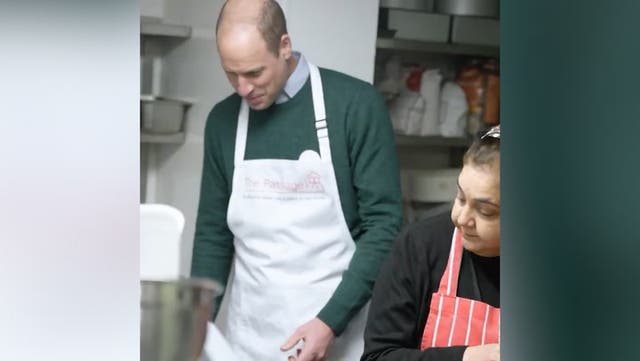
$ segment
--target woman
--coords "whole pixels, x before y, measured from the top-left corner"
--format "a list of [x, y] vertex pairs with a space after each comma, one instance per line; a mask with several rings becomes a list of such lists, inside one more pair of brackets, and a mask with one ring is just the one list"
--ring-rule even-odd
[[416, 223], [409, 227], [396, 243], [393, 251], [378, 277], [374, 291], [365, 333], [365, 351], [361, 360], [440, 360], [474, 361], [479, 360], [499, 360], [499, 336], [500, 188], [500, 127], [495, 126], [473, 143], [463, 158], [463, 167], [458, 179], [458, 191], [451, 213], [442, 213]]

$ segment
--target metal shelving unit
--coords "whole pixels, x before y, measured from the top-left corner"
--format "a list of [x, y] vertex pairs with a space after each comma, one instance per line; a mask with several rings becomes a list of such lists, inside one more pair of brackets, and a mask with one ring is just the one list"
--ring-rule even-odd
[[[141, 55], [145, 55], [156, 61], [152, 58], [161, 58], [167, 49], [190, 37], [193, 29], [189, 26], [164, 23], [161, 18], [147, 17], [142, 17], [140, 23], [141, 47]], [[145, 130], [141, 129], [140, 136], [140, 142], [148, 144], [179, 144], [184, 143], [186, 136], [184, 131], [168, 134], [157, 134], [145, 132]], [[155, 74], [152, 67], [148, 76], [153, 84], [153, 78], [161, 74]], [[154, 97], [141, 95], [141, 100], [146, 101], [153, 101]]]
[[171, 134], [156, 134], [141, 132], [140, 135], [140, 139], [141, 143], [169, 144], [180, 144], [184, 143], [186, 136], [184, 132], [175, 133]]
[[428, 12], [432, 12], [434, 7], [433, 0], [429, 1], [421, 0], [380, 0], [379, 6], [387, 8], [395, 8], [405, 10], [421, 11]]
[[467, 44], [443, 43], [391, 38], [378, 38], [376, 42], [377, 49], [397, 51], [406, 51], [432, 53], [464, 55], [470, 55], [483, 56], [498, 57], [500, 53], [499, 47]]
[[192, 31], [191, 27], [179, 25], [169, 24], [164, 23], [157, 21], [148, 21], [142, 20], [140, 29], [141, 35], [148, 36], [177, 37], [175, 38], [186, 38], [190, 37]]
[[453, 137], [431, 136], [425, 136], [403, 135], [397, 134], [395, 138], [397, 146], [408, 147], [427, 147], [431, 146], [442, 147], [465, 148], [470, 145], [470, 139], [463, 137]]
[[[456, 62], [465, 57], [483, 57], [500, 58], [500, 45], [484, 45], [480, 42], [476, 43], [464, 43], [464, 40], [455, 41], [454, 30], [454, 21], [458, 18], [466, 18], [463, 16], [459, 16], [447, 13], [440, 13], [435, 10], [434, 2], [427, 0], [380, 0], [381, 16], [380, 20], [384, 26], [378, 29], [378, 36], [376, 40], [376, 49], [382, 60], [391, 55], [398, 54], [413, 61], [422, 61], [423, 56], [432, 54], [443, 55], [440, 59], [452, 59], [449, 61]], [[435, 41], [408, 39], [396, 36], [396, 29], [387, 28], [388, 14], [391, 10], [426, 13], [434, 15], [449, 16], [449, 24], [447, 40]], [[471, 143], [471, 139], [466, 137], [421, 136], [415, 135], [405, 135], [397, 134], [395, 137], [397, 146], [404, 151], [413, 152], [415, 148], [434, 147], [449, 148], [452, 160], [458, 160], [461, 154]], [[497, 18], [482, 16], [482, 18], [498, 20]]]

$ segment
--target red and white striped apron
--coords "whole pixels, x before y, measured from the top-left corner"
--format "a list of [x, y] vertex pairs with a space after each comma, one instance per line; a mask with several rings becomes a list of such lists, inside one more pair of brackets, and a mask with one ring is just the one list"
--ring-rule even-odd
[[461, 235], [456, 227], [452, 239], [452, 246], [445, 271], [441, 279], [438, 291], [432, 294], [430, 308], [421, 343], [421, 350], [431, 347], [446, 347], [460, 345], [473, 346], [492, 343], [499, 343], [500, 335], [500, 309], [479, 301], [456, 296], [463, 249]]

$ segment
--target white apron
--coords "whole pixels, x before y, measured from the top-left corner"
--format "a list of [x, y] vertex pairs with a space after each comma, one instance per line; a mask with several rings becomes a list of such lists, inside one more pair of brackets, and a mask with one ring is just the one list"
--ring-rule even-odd
[[[285, 361], [288, 357], [279, 348], [298, 327], [314, 318], [327, 302], [341, 280], [355, 250], [355, 244], [344, 219], [331, 157], [321, 80], [318, 68], [309, 63], [315, 117], [320, 154], [312, 150], [303, 151], [298, 160], [270, 159], [244, 160], [249, 110], [247, 103], [243, 100], [239, 113], [236, 139], [233, 182], [227, 217], [228, 224], [235, 237], [234, 277], [230, 287], [227, 318], [220, 325], [239, 361]], [[335, 340], [328, 354], [328, 361], [358, 361], [363, 351], [363, 336], [368, 304], [352, 320], [343, 334]]]

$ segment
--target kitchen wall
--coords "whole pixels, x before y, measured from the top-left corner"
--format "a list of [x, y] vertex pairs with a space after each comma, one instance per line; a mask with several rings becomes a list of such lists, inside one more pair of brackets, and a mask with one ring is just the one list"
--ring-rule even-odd
[[141, 16], [145, 16], [161, 18], [164, 16], [164, 12], [165, 2], [164, 0], [140, 0], [140, 8]]
[[[180, 43], [168, 52], [163, 59], [162, 94], [170, 97], [191, 98], [196, 102], [188, 112], [186, 142], [180, 145], [146, 145], [141, 148], [142, 158], [147, 164], [147, 202], [165, 203], [175, 206], [185, 214], [186, 224], [183, 239], [185, 246], [181, 256], [183, 273], [188, 274], [197, 208], [203, 151], [203, 133], [207, 115], [214, 104], [221, 100], [233, 91], [221, 69], [215, 46], [214, 30], [216, 18], [223, 1], [219, 0], [149, 0], [141, 2], [141, 15], [164, 17], [165, 22], [188, 25], [193, 28], [192, 38]], [[303, 52], [308, 59], [318, 65], [342, 71], [369, 82], [373, 81], [378, 5], [378, 1], [364, 0], [310, 0], [304, 1], [280, 0], [288, 21], [288, 25], [294, 48]]]

